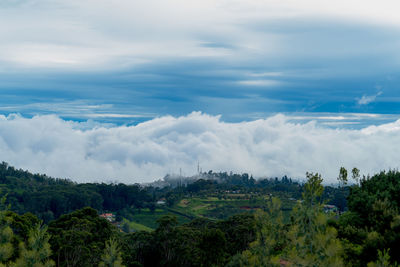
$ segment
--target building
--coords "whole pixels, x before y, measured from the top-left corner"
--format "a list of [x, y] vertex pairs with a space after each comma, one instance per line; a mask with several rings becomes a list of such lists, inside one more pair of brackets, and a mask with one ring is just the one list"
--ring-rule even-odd
[[323, 210], [325, 213], [329, 213], [332, 212], [336, 213], [338, 212], [338, 208], [334, 205], [327, 205], [327, 204], [323, 206]]
[[99, 216], [109, 221], [110, 222], [114, 222], [115, 220], [115, 215], [112, 213], [102, 213], [104, 214], [100, 214]]

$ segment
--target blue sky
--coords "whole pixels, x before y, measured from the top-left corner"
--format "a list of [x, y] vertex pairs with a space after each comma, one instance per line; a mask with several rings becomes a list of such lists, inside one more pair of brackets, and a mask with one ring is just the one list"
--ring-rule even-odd
[[[187, 1], [179, 0], [119, 1], [91, 0], [1, 0], [0, 8], [0, 113], [9, 118], [16, 114], [29, 119], [35, 116], [55, 115], [65, 121], [90, 122], [84, 125], [133, 126], [170, 115], [174, 117], [189, 117], [194, 110], [219, 118], [221, 122], [244, 123], [286, 114], [285, 121], [303, 124], [315, 120], [323, 127], [362, 130], [368, 126], [389, 124], [400, 118], [400, 92], [398, 87], [400, 79], [400, 19], [397, 13], [400, 7], [396, 1], [328, 1], [306, 0], [301, 2], [286, 0], [277, 1], [239, 0], [231, 1], [221, 0]], [[48, 169], [15, 162], [39, 171]], [[168, 170], [166, 164], [157, 175]], [[292, 171], [296, 176], [301, 171]], [[191, 161], [197, 162], [192, 154]]]

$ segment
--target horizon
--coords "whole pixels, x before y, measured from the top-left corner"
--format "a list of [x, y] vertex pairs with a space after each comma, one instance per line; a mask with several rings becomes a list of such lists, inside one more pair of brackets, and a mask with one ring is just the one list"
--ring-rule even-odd
[[[192, 174], [167, 173], [162, 177], [148, 182], [134, 183], [121, 183], [128, 185], [152, 186], [159, 187], [155, 184], [164, 183], [171, 185], [176, 182], [180, 179], [180, 181], [184, 180], [187, 182], [183, 185], [187, 185], [191, 183], [202, 179], [209, 180], [217, 180], [217, 177], [211, 177], [209, 172], [212, 172], [212, 175], [225, 173], [229, 175], [243, 175], [247, 174], [249, 178], [256, 180], [254, 181], [269, 180], [273, 180], [277, 179], [281, 181], [284, 178], [290, 179], [294, 183], [303, 184], [307, 182], [307, 177], [292, 177], [285, 175], [281, 177], [263, 176], [254, 176], [251, 174], [246, 172], [242, 172], [238, 173], [230, 171], [222, 171], [216, 172], [212, 170], [204, 171], [200, 169], [200, 172]], [[46, 176], [47, 178], [54, 179], [66, 180], [74, 183], [81, 184], [90, 183], [99, 184], [103, 183], [108, 184], [120, 184], [121, 182], [116, 180], [112, 181], [111, 179], [107, 180], [108, 179], [103, 180], [95, 181], [97, 180], [89, 181], [75, 181], [67, 177], [55, 177], [48, 175], [45, 173], [34, 173], [27, 169], [19, 168], [17, 166], [13, 166], [4, 161], [0, 164], [6, 164], [7, 168], [13, 168], [16, 170], [30, 173], [34, 175]], [[336, 182], [332, 182], [328, 183], [322, 176], [322, 184], [325, 186], [340, 187], [340, 183], [337, 179]], [[398, 171], [396, 170], [390, 169], [388, 170], [383, 170], [379, 173], [363, 175], [361, 179], [365, 178], [368, 179], [382, 172]], [[359, 184], [351, 177], [349, 176], [347, 177], [348, 181], [343, 186], [351, 186]]]

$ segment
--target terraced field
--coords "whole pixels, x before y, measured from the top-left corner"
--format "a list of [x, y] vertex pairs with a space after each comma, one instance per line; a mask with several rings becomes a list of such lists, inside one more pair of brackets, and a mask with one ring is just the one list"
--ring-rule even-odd
[[[264, 209], [271, 196], [268, 195], [264, 196], [256, 196], [241, 194], [228, 194], [223, 198], [214, 196], [194, 197], [186, 197], [177, 202], [173, 207], [168, 207], [160, 204], [153, 213], [149, 209], [145, 209], [138, 213], [133, 214], [130, 218], [129, 224], [130, 228], [135, 231], [146, 230], [151, 230], [157, 228], [157, 220], [162, 216], [168, 214], [172, 214], [176, 216], [179, 223], [184, 223], [196, 218], [203, 217], [211, 219], [225, 219], [235, 214], [246, 212], [253, 212], [258, 209]], [[296, 201], [283, 196], [279, 196], [282, 201], [282, 209], [285, 219], [289, 220], [289, 213]]]

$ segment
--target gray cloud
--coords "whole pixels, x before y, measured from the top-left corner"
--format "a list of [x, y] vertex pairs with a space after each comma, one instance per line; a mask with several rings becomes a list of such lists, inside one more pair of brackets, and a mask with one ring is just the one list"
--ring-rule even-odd
[[348, 129], [328, 128], [314, 121], [303, 123], [290, 122], [290, 117], [279, 115], [254, 121], [237, 123], [228, 123], [221, 121], [220, 117], [195, 112], [183, 117], [166, 116], [153, 119], [135, 126], [103, 126], [98, 124], [66, 121], [52, 115], [27, 118], [16, 115], [0, 116], [0, 159], [18, 167], [58, 177], [67, 177], [77, 181], [112, 181], [117, 180], [128, 183], [151, 181], [162, 177], [167, 173], [178, 172], [181, 167], [183, 172], [190, 175], [195, 173], [198, 161], [204, 170], [248, 172], [256, 176], [280, 176], [285, 174], [295, 177], [303, 177], [306, 171], [321, 172], [328, 182], [334, 182], [340, 165], [349, 168], [356, 166], [365, 174], [374, 173], [380, 170], [399, 167], [400, 158], [397, 149], [392, 145], [400, 142], [400, 120], [378, 126], [372, 126], [356, 130]]
[[[386, 51], [390, 55], [397, 54], [396, 45], [399, 21], [396, 14], [395, 2], [386, 3], [393, 8], [386, 8], [384, 17], [380, 11], [382, 5], [362, 4], [374, 12], [363, 14], [359, 9], [339, 1], [327, 8], [315, 0], [307, 0], [308, 4], [294, 4], [289, 1], [237, 1], [233, 2], [219, 1], [185, 1], [173, 0], [167, 1], [153, 0], [145, 2], [137, 1], [121, 1], [111, 2], [103, 0], [68, 1], [54, 0], [6, 0], [0, 2], [11, 8], [0, 8], [0, 16], [3, 24], [8, 26], [0, 29], [0, 33], [2, 37], [0, 57], [7, 68], [30, 68], [78, 70], [117, 69], [151, 63], [168, 58], [175, 60], [185, 58], [210, 58], [234, 61], [238, 65], [248, 62], [249, 66], [268, 61], [271, 68], [275, 65], [281, 66], [283, 61], [294, 63], [298, 60], [312, 63], [319, 57], [321, 66], [326, 59], [350, 59]], [[342, 5], [346, 6], [347, 14], [342, 14]], [[371, 21], [375, 21], [376, 29], [371, 28]], [[372, 36], [378, 30], [379, 36]]]
[[[8, 0], [10, 8], [0, 8], [0, 73], [0, 105], [9, 107], [24, 104], [24, 109], [0, 109], [6, 112], [17, 112], [26, 115], [55, 113], [65, 118], [66, 110], [58, 111], [51, 103], [71, 102], [87, 98], [90, 104], [110, 104], [114, 106], [103, 113], [111, 114], [180, 115], [196, 110], [233, 117], [245, 113], [312, 111], [319, 112], [358, 112], [368, 108], [367, 112], [394, 113], [399, 111], [396, 105], [381, 105], [373, 109], [354, 105], [356, 97], [362, 96], [365, 88], [389, 75], [396, 79], [399, 65], [399, 23], [387, 21], [390, 17], [397, 19], [396, 8], [390, 8], [383, 18], [378, 4], [371, 14], [364, 14], [358, 18], [360, 10], [340, 1], [326, 7], [314, 0], [304, 0], [310, 5], [294, 4], [289, 1], [182, 1], [178, 0], [122, 1], [89, 0], [79, 1], [43, 0], [15, 1]], [[390, 82], [384, 82], [386, 99], [382, 98], [381, 103], [396, 100], [398, 83], [395, 79]], [[340, 14], [344, 3], [349, 14]], [[205, 101], [213, 98], [218, 100], [214, 102]], [[67, 118], [75, 118], [67, 113]], [[80, 120], [89, 118], [83, 115]]]

